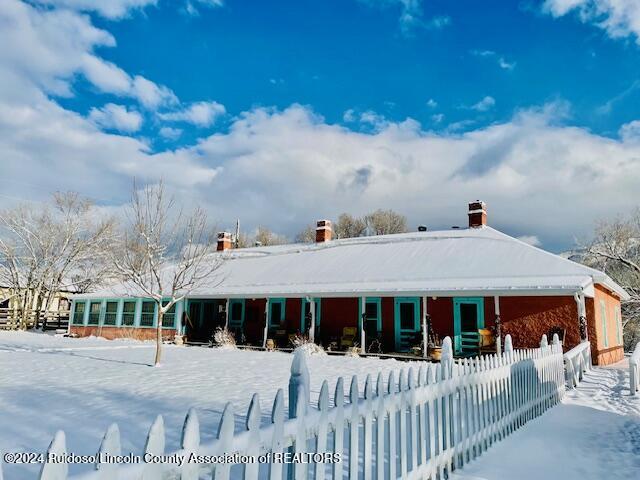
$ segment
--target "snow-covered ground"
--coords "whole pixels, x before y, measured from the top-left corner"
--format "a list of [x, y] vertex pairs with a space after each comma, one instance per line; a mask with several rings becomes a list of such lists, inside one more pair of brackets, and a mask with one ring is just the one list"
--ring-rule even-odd
[[[165, 346], [162, 367], [152, 368], [154, 344], [127, 340], [109, 341], [97, 338], [73, 339], [25, 332], [0, 332], [0, 451], [45, 452], [55, 432], [61, 428], [67, 433], [67, 450], [79, 454], [94, 454], [107, 427], [116, 421], [120, 428], [123, 452], [141, 453], [148, 428], [159, 413], [164, 417], [167, 436], [167, 452], [177, 449], [183, 421], [189, 407], [194, 406], [199, 416], [203, 443], [212, 440], [217, 432], [218, 421], [227, 401], [232, 401], [237, 413], [245, 413], [254, 391], [260, 394], [264, 422], [268, 421], [273, 400], [278, 388], [287, 389], [292, 355], [287, 353], [225, 350], [194, 347]], [[313, 355], [309, 359], [312, 399], [318, 396], [323, 378], [329, 380], [332, 389], [338, 377], [357, 374], [363, 389], [366, 375], [407, 367], [408, 363], [386, 360]], [[5, 479], [34, 479], [38, 467], [4, 465]], [[239, 414], [236, 418], [238, 429], [243, 425], [244, 419]]]
[[459, 474], [453, 476], [457, 480], [619, 480], [640, 479], [640, 396], [630, 397], [629, 392], [628, 363], [622, 362], [613, 366], [601, 368], [595, 367], [577, 389], [567, 392], [562, 403], [526, 425], [505, 440], [496, 444], [478, 459], [465, 466]]
[[[194, 405], [200, 417], [202, 442], [210, 441], [216, 433], [219, 418], [226, 402], [231, 401], [240, 413], [246, 412], [252, 393], [260, 393], [264, 422], [268, 421], [272, 401], [278, 388], [286, 388], [292, 358], [291, 354], [166, 346], [162, 367], [151, 367], [154, 344], [127, 340], [111, 341], [96, 338], [71, 339], [31, 333], [0, 332], [0, 450], [44, 452], [57, 429], [66, 430], [68, 451], [80, 454], [94, 454], [109, 423], [117, 422], [121, 430], [123, 452], [140, 453], [149, 427], [156, 415], [162, 414], [165, 420], [168, 452], [177, 449], [183, 419], [188, 408]], [[607, 368], [596, 368], [576, 390], [567, 393], [563, 402], [492, 448], [452, 477], [462, 480], [563, 479], [569, 480], [640, 479], [640, 397], [629, 397], [627, 371], [622, 364]], [[330, 380], [332, 388], [339, 376], [358, 375], [362, 389], [366, 374], [399, 369], [408, 365], [397, 361], [314, 355], [309, 358], [312, 397], [317, 397], [323, 379]], [[5, 479], [18, 480], [35, 478], [38, 467], [4, 465]], [[244, 418], [238, 414], [236, 427], [241, 428]]]

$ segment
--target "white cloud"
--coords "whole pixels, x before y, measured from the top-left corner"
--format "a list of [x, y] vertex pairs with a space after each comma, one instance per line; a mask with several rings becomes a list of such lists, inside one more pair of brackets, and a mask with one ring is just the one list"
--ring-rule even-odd
[[170, 127], [162, 127], [159, 131], [160, 136], [161, 136], [166, 139], [170, 140], [174, 140], [178, 139], [181, 135], [183, 130], [179, 129]]
[[226, 110], [224, 106], [214, 101], [208, 102], [195, 102], [187, 108], [179, 111], [167, 113], [161, 113], [157, 115], [162, 119], [169, 121], [176, 121], [190, 123], [200, 127], [206, 127], [210, 126], [215, 122], [217, 118], [226, 113]]
[[528, 244], [534, 246], [538, 247], [542, 245], [542, 243], [538, 237], [534, 235], [524, 235], [522, 236], [516, 237], [523, 242]]
[[95, 12], [106, 18], [117, 19], [124, 17], [132, 10], [137, 9], [141, 9], [149, 5], [156, 5], [158, 0], [31, 0], [32, 2], [57, 7], [62, 7], [84, 12]]
[[143, 119], [140, 113], [134, 110], [128, 110], [125, 106], [109, 103], [100, 109], [93, 107], [89, 113], [89, 119], [97, 125], [103, 128], [116, 130], [124, 132], [135, 132], [139, 130], [142, 124]]
[[479, 112], [485, 112], [489, 110], [494, 107], [496, 102], [494, 98], [490, 96], [485, 96], [485, 97], [475, 104], [470, 107], [473, 110], [475, 110]]
[[441, 113], [437, 114], [431, 115], [431, 119], [433, 123], [437, 124], [441, 123], [444, 119], [444, 114]]
[[373, 7], [385, 8], [390, 7], [395, 7], [400, 9], [399, 24], [402, 33], [408, 36], [412, 34], [414, 30], [420, 28], [434, 30], [438, 30], [450, 25], [452, 21], [450, 16], [444, 15], [438, 15], [426, 20], [423, 19], [422, 0], [360, 0], [360, 2]]
[[640, 144], [640, 120], [636, 120], [623, 125], [622, 125], [619, 131], [619, 135], [623, 142]]
[[194, 16], [199, 16], [200, 12], [198, 6], [213, 8], [217, 7], [221, 7], [225, 4], [223, 0], [187, 0], [184, 7], [184, 11], [189, 15]]
[[357, 117], [354, 109], [349, 109], [344, 112], [343, 117], [343, 121], [346, 122], [350, 123], [351, 122], [355, 122], [357, 119]]
[[[175, 102], [175, 95], [168, 89], [140, 76], [132, 77], [118, 66], [99, 57], [94, 51], [98, 47], [113, 47], [117, 43], [110, 33], [92, 26], [90, 17], [65, 9], [49, 9], [37, 8], [17, 0], [3, 0], [0, 4], [0, 67], [8, 70], [6, 74], [24, 78], [36, 86], [44, 88], [47, 92], [68, 96], [72, 95], [72, 84], [77, 73], [83, 74], [92, 85], [102, 92], [136, 99], [146, 107], [153, 108]], [[132, 7], [136, 2], [115, 2], [112, 7]], [[79, 8], [84, 2], [68, 0], [70, 7], [72, 3]], [[48, 4], [59, 4], [49, 0]], [[98, 2], [105, 5], [109, 2]]]
[[637, 43], [640, 44], [640, 2], [636, 0], [545, 0], [542, 10], [555, 17], [560, 17], [575, 12], [583, 23], [590, 23], [606, 31], [611, 38], [635, 37]]
[[498, 66], [502, 69], [512, 71], [516, 66], [516, 62], [508, 61], [505, 57], [500, 55], [496, 52], [492, 50], [471, 50], [470, 53], [476, 57], [493, 58], [495, 59]]
[[437, 101], [432, 98], [430, 98], [426, 103], [426, 105], [430, 108], [436, 108], [438, 105]]

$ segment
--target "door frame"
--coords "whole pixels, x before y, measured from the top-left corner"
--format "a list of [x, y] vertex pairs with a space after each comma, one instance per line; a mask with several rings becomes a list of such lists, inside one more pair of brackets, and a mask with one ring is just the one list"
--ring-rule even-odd
[[[420, 304], [421, 300], [420, 297], [394, 297], [394, 325], [395, 347], [396, 351], [400, 351], [401, 345], [401, 335], [403, 332], [408, 333], [414, 333], [420, 331]], [[414, 304], [414, 329], [401, 329], [400, 314], [400, 305], [403, 303], [410, 303]]]
[[[235, 298], [233, 299], [229, 299], [228, 324], [228, 328], [237, 328], [244, 329], [245, 313], [245, 299], [241, 298]], [[241, 304], [241, 317], [239, 325], [232, 325], [232, 313], [234, 304]]]
[[465, 304], [475, 304], [477, 309], [477, 326], [479, 330], [484, 328], [484, 297], [454, 297], [453, 302], [454, 326], [454, 353], [458, 354], [462, 351], [461, 324], [461, 320], [460, 305]]
[[[309, 302], [306, 297], [302, 297], [301, 306], [300, 331], [303, 335], [307, 329], [305, 315], [306, 306]], [[321, 302], [322, 298], [316, 298], [313, 298], [315, 305], [315, 313], [316, 335], [320, 326], [321, 316]]]
[[[270, 329], [273, 328], [278, 327], [283, 324], [285, 318], [285, 314], [286, 298], [269, 298], [268, 301], [269, 306], [268, 311], [268, 324]], [[277, 303], [281, 305], [280, 316], [276, 323], [273, 322], [272, 313], [272, 306]]]
[[[377, 327], [377, 332], [380, 333], [382, 332], [382, 314], [381, 310], [382, 306], [382, 301], [381, 297], [366, 297], [365, 304], [370, 303], [377, 305], [377, 315], [376, 319]], [[360, 299], [358, 299], [358, 311], [357, 324], [360, 325], [360, 320], [362, 317], [363, 312], [362, 311], [362, 303]]]

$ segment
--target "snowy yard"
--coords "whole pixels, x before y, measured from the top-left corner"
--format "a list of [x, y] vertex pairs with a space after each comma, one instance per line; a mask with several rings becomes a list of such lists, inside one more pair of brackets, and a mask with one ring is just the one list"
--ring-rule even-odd
[[[146, 432], [157, 414], [163, 414], [167, 430], [167, 452], [176, 449], [184, 416], [190, 406], [196, 407], [201, 423], [202, 441], [207, 442], [215, 437], [219, 418], [226, 402], [232, 401], [238, 414], [245, 413], [253, 391], [261, 395], [264, 422], [269, 417], [271, 404], [278, 388], [286, 389], [292, 356], [288, 354], [167, 346], [162, 367], [152, 368], [153, 344], [130, 341], [108, 341], [100, 339], [69, 339], [29, 333], [0, 332], [0, 368], [2, 383], [0, 394], [0, 450], [44, 452], [56, 430], [65, 429], [68, 451], [80, 454], [94, 454], [109, 423], [117, 422], [122, 433], [123, 452], [141, 453]], [[596, 368], [577, 390], [568, 393], [562, 404], [529, 423], [453, 476], [461, 480], [598, 479], [632, 479], [640, 469], [640, 397], [629, 397], [627, 372], [618, 365], [611, 368]], [[397, 361], [323, 356], [309, 358], [312, 397], [317, 397], [323, 379], [328, 379], [332, 388], [338, 376], [358, 375], [362, 389], [366, 375], [408, 366]], [[35, 478], [38, 467], [4, 465], [6, 479], [16, 480]], [[237, 428], [241, 427], [243, 419], [239, 414], [236, 418]]]
[[[276, 352], [237, 351], [191, 347], [166, 346], [162, 367], [154, 368], [148, 365], [153, 362], [154, 344], [122, 340], [110, 341], [96, 338], [72, 339], [30, 333], [0, 332], [0, 368], [2, 383], [0, 394], [0, 450], [45, 452], [57, 429], [64, 429], [67, 435], [67, 451], [82, 454], [94, 454], [107, 427], [114, 422], [118, 423], [122, 437], [122, 452], [142, 453], [143, 444], [150, 425], [159, 413], [164, 417], [167, 436], [167, 452], [177, 449], [184, 417], [189, 407], [194, 406], [199, 416], [203, 443], [212, 440], [216, 436], [220, 416], [227, 401], [234, 403], [237, 413], [245, 414], [254, 391], [260, 394], [264, 422], [269, 418], [271, 406], [278, 388], [287, 389], [292, 355]], [[348, 378], [356, 373], [363, 389], [366, 373], [386, 372], [408, 366], [394, 360], [363, 359], [316, 355], [309, 359], [312, 399], [318, 396], [322, 380], [328, 379], [332, 388], [339, 375]], [[6, 478], [18, 480], [34, 478], [38, 468], [4, 465]], [[243, 424], [245, 418], [236, 416], [237, 428]]]
[[457, 480], [561, 480], [618, 480], [628, 480], [640, 478], [640, 396], [633, 397], [629, 395], [629, 381], [626, 361], [612, 366], [602, 368], [596, 367], [576, 390], [568, 391], [562, 403], [526, 425], [502, 442], [497, 443], [476, 461], [466, 465], [460, 474], [453, 476]]

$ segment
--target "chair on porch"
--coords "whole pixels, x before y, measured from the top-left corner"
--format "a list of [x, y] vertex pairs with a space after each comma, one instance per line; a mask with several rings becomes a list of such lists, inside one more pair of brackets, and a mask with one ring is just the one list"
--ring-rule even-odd
[[344, 327], [343, 330], [342, 335], [340, 339], [340, 348], [348, 348], [354, 346], [354, 345], [358, 330], [356, 327]]
[[484, 328], [486, 329], [478, 329], [479, 345], [479, 352], [482, 356], [482, 354], [491, 354], [496, 353], [496, 341], [495, 336], [492, 330]]

